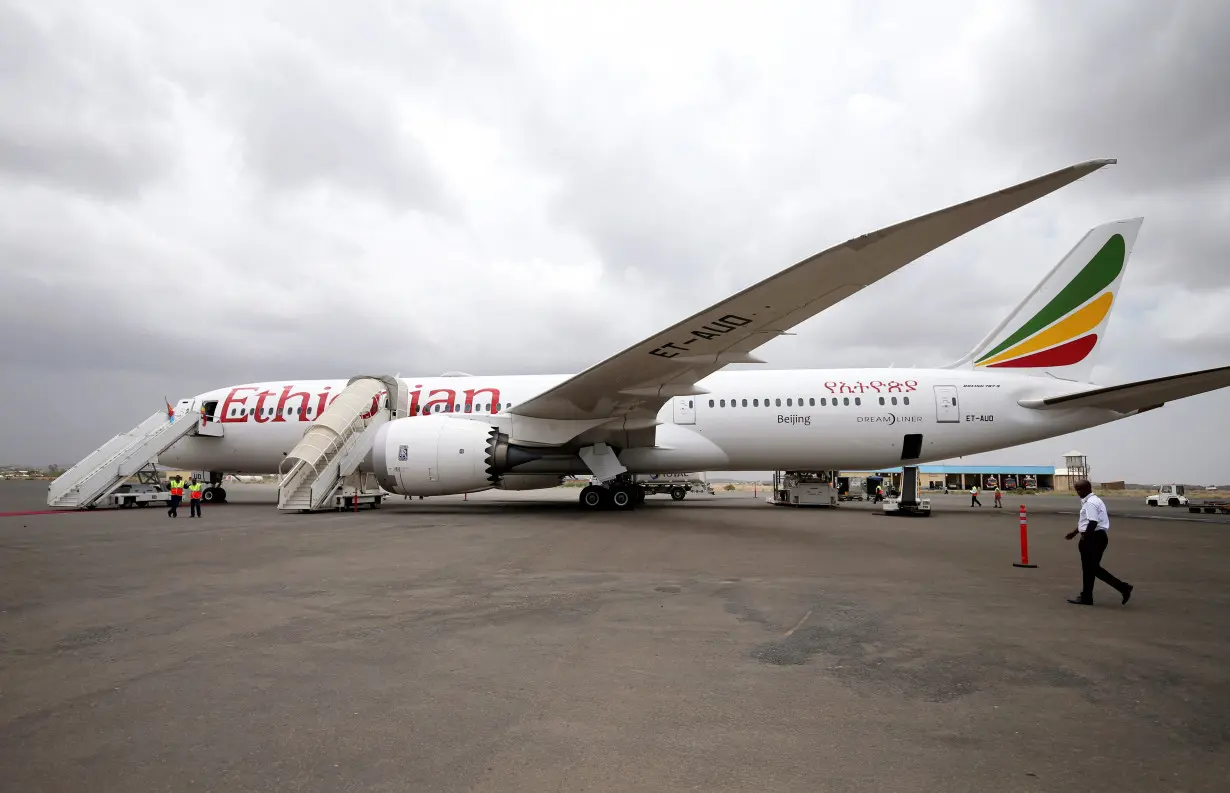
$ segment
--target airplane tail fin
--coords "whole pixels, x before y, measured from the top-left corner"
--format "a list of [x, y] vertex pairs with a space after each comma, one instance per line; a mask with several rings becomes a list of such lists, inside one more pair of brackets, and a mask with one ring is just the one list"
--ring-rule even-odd
[[1090, 230], [1024, 299], [1012, 313], [966, 356], [949, 367], [978, 370], [1012, 371], [1087, 383], [1106, 333], [1112, 308], [1143, 219], [1134, 218], [1103, 224]]

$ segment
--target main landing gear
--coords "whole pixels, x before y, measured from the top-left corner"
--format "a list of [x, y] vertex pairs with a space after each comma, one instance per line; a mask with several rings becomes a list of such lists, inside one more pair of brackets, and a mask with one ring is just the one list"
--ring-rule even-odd
[[587, 510], [613, 509], [626, 510], [631, 509], [643, 503], [647, 494], [644, 488], [634, 483], [625, 481], [615, 481], [607, 485], [589, 485], [582, 489], [579, 498], [580, 505]]
[[212, 470], [209, 474], [209, 484], [202, 494], [203, 500], [210, 503], [226, 503], [226, 490], [221, 486], [224, 476], [223, 472], [214, 472]]

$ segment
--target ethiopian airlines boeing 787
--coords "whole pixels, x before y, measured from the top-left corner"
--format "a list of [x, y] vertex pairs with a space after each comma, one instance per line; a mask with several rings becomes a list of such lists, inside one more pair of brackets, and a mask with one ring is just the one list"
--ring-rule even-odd
[[359, 470], [374, 473], [384, 490], [407, 495], [455, 494], [492, 488], [529, 489], [555, 486], [565, 474], [593, 473], [603, 484], [582, 491], [585, 506], [636, 504], [628, 474], [689, 471], [877, 469], [952, 458], [1049, 438], [1132, 416], [1174, 400], [1230, 385], [1230, 366], [1104, 388], [1088, 383], [1142, 219], [1106, 223], [1089, 231], [1004, 321], [960, 361], [940, 369], [721, 370], [730, 363], [761, 363], [751, 351], [821, 311], [957, 237], [1113, 162], [1105, 160], [1084, 163], [854, 239], [809, 258], [576, 375], [285, 380], [229, 386], [179, 402], [177, 413], [199, 413], [198, 427], [158, 456], [160, 464], [211, 472], [217, 484], [225, 472], [283, 472], [289, 463], [316, 472], [333, 463], [347, 431], [353, 436], [383, 411], [395, 414], [367, 434], [362, 449], [348, 451]]

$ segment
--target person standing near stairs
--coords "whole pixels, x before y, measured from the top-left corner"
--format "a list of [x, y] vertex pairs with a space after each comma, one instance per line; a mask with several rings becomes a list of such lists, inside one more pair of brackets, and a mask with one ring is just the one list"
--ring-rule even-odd
[[188, 490], [190, 505], [190, 517], [201, 517], [202, 492], [203, 484], [194, 477], [193, 477], [187, 489]]
[[173, 474], [169, 477], [168, 484], [171, 496], [168, 513], [168, 517], [177, 517], [177, 510], [183, 496], [184, 488], [183, 482], [179, 474]]

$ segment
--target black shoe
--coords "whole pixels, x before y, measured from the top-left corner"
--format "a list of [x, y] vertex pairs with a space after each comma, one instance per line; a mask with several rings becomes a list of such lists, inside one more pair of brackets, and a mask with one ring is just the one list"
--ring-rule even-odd
[[1078, 596], [1078, 597], [1068, 599], [1067, 602], [1072, 604], [1083, 605], [1093, 605], [1092, 601], [1087, 601]]
[[1124, 591], [1120, 594], [1122, 594], [1122, 603], [1125, 604], [1129, 601], [1131, 595], [1134, 588], [1131, 584], [1126, 584]]

